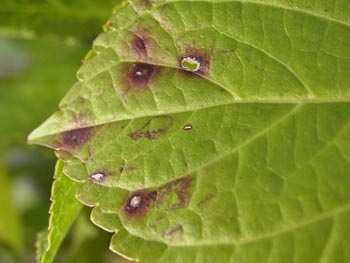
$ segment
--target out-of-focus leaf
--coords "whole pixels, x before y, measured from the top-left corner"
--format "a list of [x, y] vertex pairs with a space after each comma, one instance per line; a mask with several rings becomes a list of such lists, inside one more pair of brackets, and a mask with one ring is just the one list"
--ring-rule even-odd
[[102, 231], [97, 227], [92, 224], [88, 217], [89, 210], [85, 209], [80, 215], [77, 220], [74, 226], [71, 236], [70, 243], [64, 254], [64, 258], [61, 262], [88, 263], [94, 263], [98, 262], [105, 263], [120, 263], [124, 262], [122, 258], [108, 250], [106, 248], [110, 242], [111, 234]]
[[48, 238], [49, 232], [46, 228], [45, 230], [43, 230], [37, 234], [36, 249], [37, 258], [37, 262], [39, 262], [40, 263], [43, 256], [49, 248], [48, 243]]
[[18, 212], [11, 195], [10, 189], [10, 185], [7, 173], [6, 172], [1, 163], [0, 164], [0, 214], [0, 243], [5, 243], [10, 246], [14, 249], [18, 251], [21, 247], [22, 243], [22, 227]]
[[0, 262], [3, 263], [17, 263], [18, 261], [16, 257], [12, 251], [10, 250], [5, 246], [0, 246]]
[[0, 35], [21, 36], [31, 36], [37, 34], [48, 34], [58, 36], [71, 36], [88, 39], [96, 36], [102, 28], [102, 24], [105, 22], [112, 12], [112, 8], [121, 1], [119, 0], [105, 0], [101, 1], [87, 0], [77, 0], [73, 1], [67, 0], [22, 0], [18, 1], [8, 0], [2, 0], [0, 7]]
[[28, 55], [25, 50], [12, 41], [6, 41], [0, 38], [0, 79], [12, 77], [18, 75], [24, 71], [29, 65], [28, 60]]
[[81, 63], [81, 59], [87, 51], [86, 43], [59, 41], [54, 39], [42, 38], [22, 40], [0, 38], [0, 157], [4, 163], [12, 184], [10, 188], [13, 189], [16, 207], [23, 208], [21, 212], [22, 221], [25, 225], [23, 236], [23, 249], [21, 253], [17, 253], [15, 262], [31, 262], [28, 260], [35, 257], [31, 255], [36, 232], [46, 226], [48, 203], [48, 193], [50, 188], [51, 176], [55, 161], [53, 154], [37, 147], [29, 147], [26, 143], [27, 133], [47, 117], [50, 111], [54, 109], [60, 98], [67, 89], [67, 83], [75, 82], [75, 71]]
[[250, 263], [311, 262], [350, 262], [350, 47], [350, 16], [348, 0], [308, 1], [306, 6], [283, 0], [247, 1], [175, 1], [150, 0], [146, 1], [131, 1], [110, 19], [109, 29], [96, 39], [90, 57], [78, 72], [79, 80], [62, 100], [56, 113], [30, 136], [30, 141], [54, 148], [59, 158], [65, 161], [65, 174], [79, 183], [78, 197], [84, 204], [94, 207], [91, 220], [105, 230], [115, 232], [111, 245], [112, 251], [148, 263], [239, 262]]
[[62, 173], [63, 165], [62, 163], [58, 161], [55, 170], [55, 180], [52, 187], [52, 204], [50, 208], [50, 213], [49, 230], [40, 234], [37, 245], [38, 249], [37, 260], [41, 263], [49, 263], [53, 262], [55, 256], [64, 238], [81, 210], [82, 206], [76, 199], [75, 196], [77, 190], [78, 184], [68, 178]]

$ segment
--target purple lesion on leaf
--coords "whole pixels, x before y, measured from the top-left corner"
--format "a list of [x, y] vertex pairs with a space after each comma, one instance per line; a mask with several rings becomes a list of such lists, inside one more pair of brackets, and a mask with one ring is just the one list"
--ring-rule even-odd
[[[157, 116], [152, 118], [148, 121], [139, 129], [133, 132], [129, 133], [129, 137], [134, 140], [137, 140], [141, 138], [146, 138], [151, 140], [156, 139], [158, 139], [160, 135], [165, 133], [172, 127], [174, 122], [174, 118], [171, 116]], [[163, 126], [152, 129], [150, 128], [152, 124], [154, 124], [155, 120], [163, 120], [161, 123]]]
[[147, 86], [154, 73], [155, 69], [156, 68], [152, 65], [144, 63], [133, 63], [129, 68], [127, 75], [128, 80], [128, 84], [132, 87], [138, 88], [139, 87], [143, 87]]
[[[166, 211], [173, 210], [187, 207], [192, 195], [191, 190], [193, 178], [189, 176], [172, 181], [157, 188], [140, 190], [130, 193], [125, 200], [123, 204], [123, 210], [125, 215], [129, 218], [138, 218], [146, 215], [151, 207], [158, 208], [164, 206]], [[164, 216], [158, 216], [155, 221], [160, 221], [164, 219]], [[174, 194], [176, 197], [175, 199]]]
[[156, 199], [157, 191], [141, 190], [130, 194], [126, 199], [124, 203], [123, 208], [126, 214], [129, 218], [138, 218], [138, 217], [146, 215], [151, 205]]
[[133, 52], [134, 52], [140, 57], [146, 58], [148, 55], [148, 50], [147, 52], [148, 46], [148, 42], [149, 42], [147, 38], [143, 36], [136, 34], [135, 34], [132, 39], [131, 42], [131, 48]]
[[159, 66], [154, 65], [146, 63], [133, 63], [127, 68], [127, 72], [125, 73], [126, 81], [125, 79], [126, 87], [127, 87], [125, 93], [129, 92], [131, 90], [142, 90], [147, 87], [154, 82], [161, 69]]
[[93, 127], [86, 127], [84, 128], [80, 128], [67, 131], [62, 133], [58, 135], [59, 149], [56, 150], [72, 150], [80, 147], [88, 142], [92, 137], [94, 133], [94, 131]]
[[168, 183], [158, 188], [157, 192], [157, 196], [156, 205], [158, 207], [162, 206], [165, 202], [166, 195], [170, 195], [174, 194], [177, 196], [177, 200], [175, 203], [171, 202], [170, 202], [166, 204], [166, 209], [169, 210], [178, 209], [187, 207], [189, 202], [191, 198], [191, 188], [193, 179], [191, 176], [187, 176]]

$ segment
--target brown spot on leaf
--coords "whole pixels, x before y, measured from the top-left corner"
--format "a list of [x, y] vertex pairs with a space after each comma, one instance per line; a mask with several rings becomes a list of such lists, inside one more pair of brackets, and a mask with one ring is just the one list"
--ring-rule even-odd
[[183, 232], [183, 227], [180, 225], [177, 226], [172, 229], [168, 231], [164, 234], [164, 237], [170, 240], [173, 240], [174, 236], [175, 233], [179, 232]]
[[157, 198], [156, 203], [157, 207], [160, 207], [165, 201], [166, 196], [174, 194], [177, 196], [177, 200], [174, 204], [173, 199], [171, 197], [171, 201], [166, 204], [168, 210], [177, 209], [187, 207], [191, 197], [190, 186], [191, 188], [193, 178], [189, 176], [187, 176], [168, 183], [158, 188], [157, 193]]
[[151, 205], [151, 202], [155, 200], [156, 198], [156, 194], [158, 194], [154, 191], [149, 192], [148, 190], [142, 190], [136, 192], [129, 195], [124, 203], [124, 210], [129, 217], [137, 218], [146, 214], [148, 210]]
[[135, 35], [132, 40], [131, 43], [131, 47], [134, 52], [140, 57], [147, 57], [148, 54], [147, 51], [148, 40], [144, 37], [137, 35]]
[[58, 140], [60, 144], [60, 148], [62, 149], [71, 150], [69, 149], [74, 149], [83, 145], [93, 136], [93, 127], [88, 127], [84, 128], [81, 128], [64, 132], [58, 136]]
[[160, 71], [160, 67], [151, 64], [143, 63], [134, 63], [129, 66], [126, 76], [127, 76], [127, 80], [126, 82], [129, 89], [142, 89], [146, 87], [151, 83], [152, 83], [159, 72]]
[[157, 196], [157, 192], [155, 191], [151, 191], [153, 192], [150, 192], [148, 196], [151, 200], [156, 201]]
[[[155, 139], [159, 138], [160, 134], [163, 134], [167, 132], [173, 125], [173, 120], [174, 118], [170, 116], [158, 116], [152, 118], [148, 121], [139, 129], [134, 132], [131, 132], [128, 136], [134, 140], [137, 140], [141, 138], [154, 139]], [[155, 128], [151, 128], [152, 126], [156, 126]]]

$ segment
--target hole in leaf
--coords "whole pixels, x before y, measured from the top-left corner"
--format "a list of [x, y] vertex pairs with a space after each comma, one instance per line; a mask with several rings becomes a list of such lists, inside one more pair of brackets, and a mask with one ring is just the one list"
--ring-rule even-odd
[[201, 65], [199, 61], [196, 58], [192, 57], [184, 57], [181, 61], [181, 66], [184, 70], [192, 72], [196, 72], [199, 71]]
[[201, 76], [208, 75], [209, 71], [210, 63], [210, 56], [204, 51], [196, 49], [191, 49], [189, 48], [181, 57], [179, 61], [179, 66], [182, 71], [183, 72], [188, 73], [187, 76]]

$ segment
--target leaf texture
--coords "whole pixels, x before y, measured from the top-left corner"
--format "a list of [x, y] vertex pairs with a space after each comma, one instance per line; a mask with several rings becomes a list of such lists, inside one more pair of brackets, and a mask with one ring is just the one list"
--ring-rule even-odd
[[131, 1], [125, 4], [108, 21], [106, 31], [99, 35], [77, 75], [79, 80], [60, 103], [59, 110], [28, 137], [30, 142], [45, 145], [56, 150], [58, 157], [65, 162], [64, 174], [80, 184], [77, 196], [81, 202], [93, 208], [91, 220], [107, 231], [115, 232], [111, 242], [112, 251], [142, 262], [245, 262], [301, 262], [344, 263], [350, 261], [350, 176], [350, 83], [350, 6], [348, 0], [332, 1], [158, 1], [149, 1]]
[[75, 196], [78, 186], [79, 185], [62, 174], [63, 163], [58, 160], [55, 170], [55, 180], [52, 189], [52, 204], [50, 208], [50, 219], [48, 231], [45, 231], [39, 234], [37, 245], [37, 263], [52, 263], [58, 250], [69, 230], [82, 208], [82, 204], [76, 200]]

